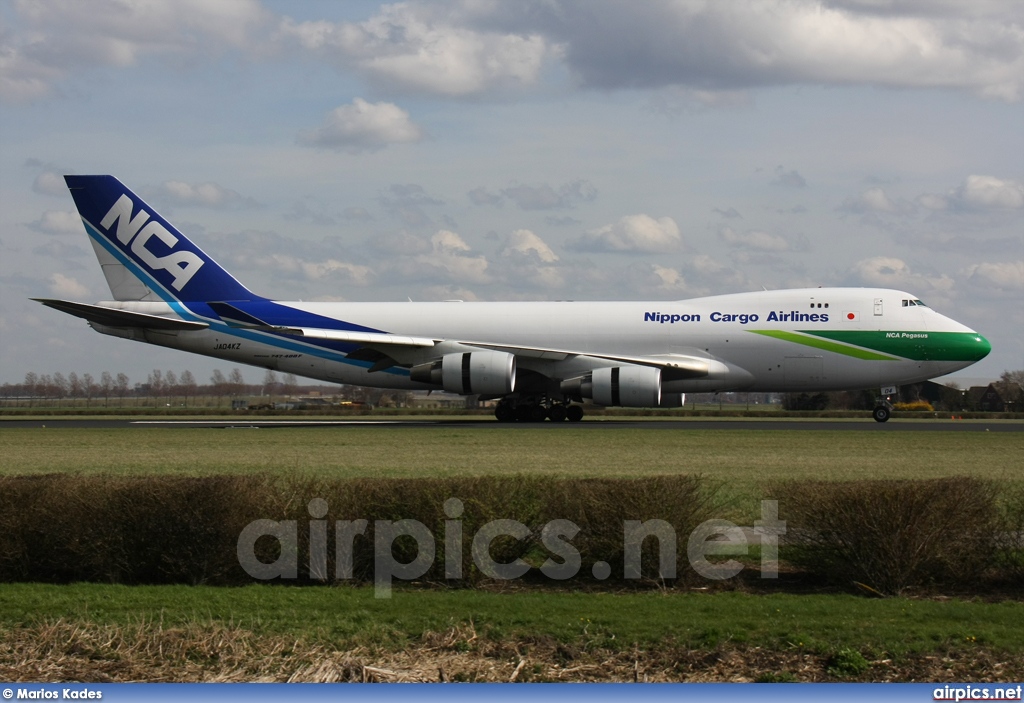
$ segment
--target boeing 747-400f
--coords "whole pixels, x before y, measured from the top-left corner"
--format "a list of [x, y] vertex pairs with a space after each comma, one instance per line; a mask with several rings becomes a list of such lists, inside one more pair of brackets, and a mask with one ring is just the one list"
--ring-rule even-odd
[[[929, 308], [913, 294], [896, 290], [861, 288], [822, 288], [753, 292], [676, 301], [598, 302], [404, 302], [374, 303], [273, 301], [252, 293], [113, 176], [66, 176], [66, 180], [114, 298], [92, 304], [37, 298], [43, 304], [84, 319], [101, 333], [335, 383], [410, 390], [437, 390], [498, 400], [495, 415], [501, 421], [580, 420], [584, 398], [601, 405], [647, 408], [681, 406], [684, 392], [808, 392], [878, 388], [918, 382], [965, 368], [989, 354], [990, 343], [977, 332]], [[880, 402], [873, 415], [881, 423], [889, 418], [889, 406]]]

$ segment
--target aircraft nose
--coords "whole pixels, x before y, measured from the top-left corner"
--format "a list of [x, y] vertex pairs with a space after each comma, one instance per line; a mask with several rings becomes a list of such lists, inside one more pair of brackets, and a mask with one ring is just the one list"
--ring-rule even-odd
[[970, 348], [970, 353], [973, 355], [969, 358], [973, 361], [977, 361], [982, 359], [988, 355], [991, 351], [991, 344], [986, 338], [979, 334], [975, 334], [972, 338], [974, 341]]

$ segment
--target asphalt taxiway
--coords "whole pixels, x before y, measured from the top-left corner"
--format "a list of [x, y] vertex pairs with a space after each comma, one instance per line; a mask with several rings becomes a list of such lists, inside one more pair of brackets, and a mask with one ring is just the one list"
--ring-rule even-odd
[[923, 432], [1024, 432], [1024, 421], [948, 420], [892, 420], [886, 423], [877, 423], [870, 419], [816, 420], [789, 419], [767, 420], [727, 420], [698, 418], [674, 420], [628, 419], [586, 419], [580, 422], [499, 423], [490, 419], [471, 419], [467, 420], [398, 418], [392, 419], [299, 419], [262, 418], [170, 419], [141, 418], [135, 419], [80, 419], [55, 417], [42, 419], [0, 421], [0, 432], [4, 428], [45, 428], [50, 429], [73, 428], [195, 428], [228, 429], [255, 428], [264, 429], [287, 428], [308, 428], [339, 429], [361, 427], [378, 427], [398, 430], [412, 428], [461, 428], [465, 429], [498, 428], [513, 431], [526, 428], [556, 431], [570, 428], [591, 431], [643, 430], [672, 430], [676, 431], [717, 430], [800, 431]]

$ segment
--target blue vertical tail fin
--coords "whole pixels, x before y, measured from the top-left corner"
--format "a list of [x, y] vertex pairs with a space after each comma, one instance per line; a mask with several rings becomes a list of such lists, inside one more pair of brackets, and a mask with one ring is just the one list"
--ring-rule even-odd
[[69, 176], [65, 179], [99, 259], [115, 300], [162, 300], [168, 302], [250, 301], [264, 299], [251, 292], [112, 175]]

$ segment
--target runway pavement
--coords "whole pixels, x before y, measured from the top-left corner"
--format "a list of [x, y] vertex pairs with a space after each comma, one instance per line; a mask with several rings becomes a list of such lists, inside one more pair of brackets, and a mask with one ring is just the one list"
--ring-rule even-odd
[[695, 431], [701, 430], [816, 431], [909, 432], [1024, 432], [1024, 421], [951, 420], [947, 419], [925, 420], [902, 420], [895, 418], [886, 423], [876, 423], [871, 418], [834, 420], [781, 419], [777, 420], [730, 420], [694, 418], [676, 420], [616, 419], [592, 418], [576, 423], [499, 423], [491, 419], [443, 420], [405, 418], [383, 419], [341, 419], [335, 420], [263, 418], [221, 418], [205, 420], [187, 419], [180, 420], [143, 417], [136, 419], [80, 419], [55, 417], [45, 419], [0, 421], [0, 431], [5, 428], [190, 428], [230, 429], [253, 428], [267, 429], [300, 427], [305, 428], [341, 429], [367, 426], [400, 430], [411, 428], [498, 428], [511, 431], [527, 428], [557, 431], [570, 428], [592, 431], [653, 430]]

